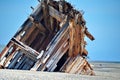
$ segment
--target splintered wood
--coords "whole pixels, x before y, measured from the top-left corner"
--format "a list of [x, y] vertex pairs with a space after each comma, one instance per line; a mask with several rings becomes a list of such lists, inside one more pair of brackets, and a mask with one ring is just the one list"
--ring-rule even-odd
[[27, 70], [43, 71], [56, 72], [56, 71], [69, 73], [78, 74], [85, 74], [92, 75], [94, 74], [93, 70], [88, 62], [87, 63], [86, 56], [88, 55], [88, 51], [85, 49], [86, 43], [87, 42], [83, 39], [86, 35], [90, 40], [94, 40], [94, 37], [89, 33], [87, 28], [85, 25], [86, 23], [81, 13], [73, 8], [70, 3], [67, 2], [63, 0], [58, 1], [50, 0], [41, 0], [37, 7], [34, 9], [32, 13], [20, 28], [3, 50], [0, 55], [0, 64], [1, 64], [0, 68], [14, 69]]

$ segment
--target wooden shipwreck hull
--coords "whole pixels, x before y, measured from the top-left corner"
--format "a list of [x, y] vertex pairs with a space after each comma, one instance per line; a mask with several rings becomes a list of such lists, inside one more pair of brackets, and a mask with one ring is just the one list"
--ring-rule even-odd
[[67, 2], [63, 0], [58, 1], [50, 0], [41, 0], [37, 7], [35, 9], [34, 8], [32, 13], [28, 18], [23, 24], [17, 32], [3, 50], [0, 55], [0, 63], [2, 67], [9, 69], [31, 70], [40, 71], [48, 71], [50, 72], [57, 71], [69, 73], [80, 74], [85, 74], [94, 75], [93, 70], [88, 62], [87, 63], [86, 57], [88, 53], [86, 49], [85, 50], [86, 42], [83, 37], [87, 36], [89, 39], [94, 40], [94, 38], [88, 31], [86, 26], [85, 25], [86, 23], [81, 13], [73, 8], [70, 3]]

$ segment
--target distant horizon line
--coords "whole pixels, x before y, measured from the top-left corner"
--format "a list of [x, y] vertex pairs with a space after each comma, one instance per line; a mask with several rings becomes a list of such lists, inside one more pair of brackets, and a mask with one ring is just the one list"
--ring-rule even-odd
[[91, 60], [89, 61], [88, 59], [88, 63], [89, 62], [93, 63], [92, 62], [102, 63], [100, 62], [105, 63], [120, 63], [120, 61], [109, 61], [105, 60], [107, 61], [103, 60], [104, 61], [100, 60]]

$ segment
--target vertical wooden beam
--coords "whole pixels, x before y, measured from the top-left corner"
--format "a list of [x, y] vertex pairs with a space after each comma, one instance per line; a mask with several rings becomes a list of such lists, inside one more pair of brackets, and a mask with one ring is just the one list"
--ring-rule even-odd
[[48, 5], [46, 1], [44, 1], [42, 5], [43, 13], [44, 20], [45, 26], [50, 33], [51, 31], [50, 22], [50, 18]]
[[72, 57], [73, 56], [73, 52], [74, 40], [75, 29], [74, 28], [74, 20], [71, 20], [69, 23], [69, 37], [70, 35], [69, 44], [69, 56]]

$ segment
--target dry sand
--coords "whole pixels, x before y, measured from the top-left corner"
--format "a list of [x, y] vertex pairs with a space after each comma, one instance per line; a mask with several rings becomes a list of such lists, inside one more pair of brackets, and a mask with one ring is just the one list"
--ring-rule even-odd
[[75, 74], [60, 73], [56, 72], [48, 72], [32, 71], [16, 70], [9, 70], [3, 69], [5, 70], [1, 69], [0, 72], [0, 80], [120, 80], [120, 63], [114, 63], [98, 62], [91, 62], [91, 64], [92, 64], [96, 74], [96, 76], [81, 75]]

